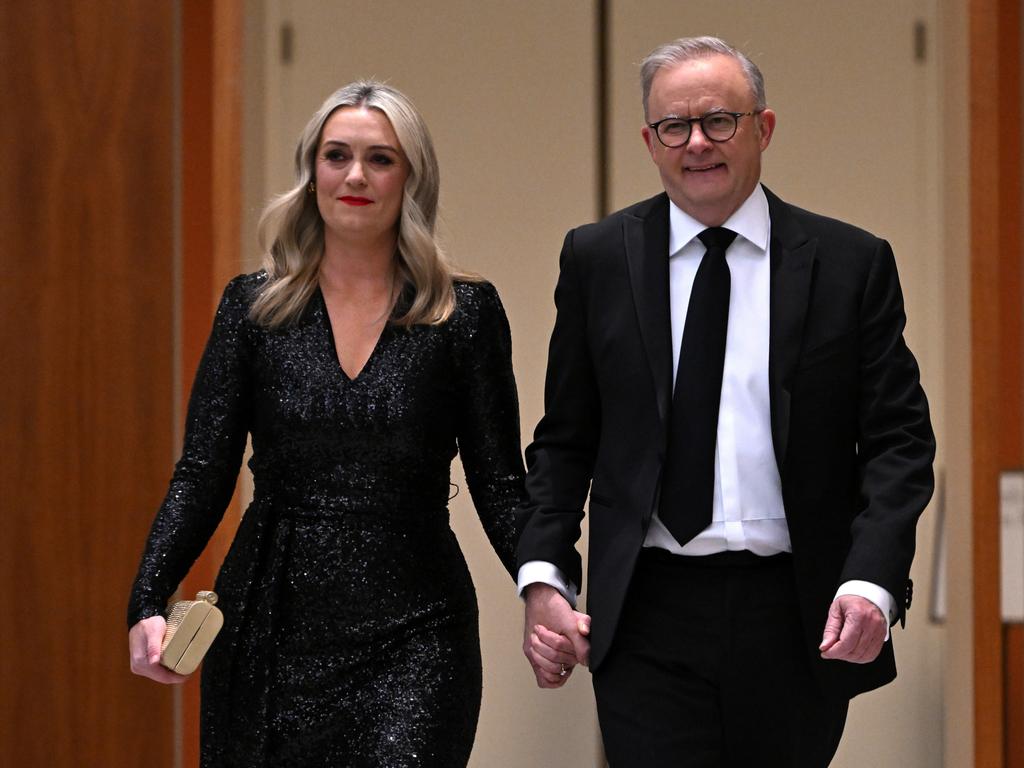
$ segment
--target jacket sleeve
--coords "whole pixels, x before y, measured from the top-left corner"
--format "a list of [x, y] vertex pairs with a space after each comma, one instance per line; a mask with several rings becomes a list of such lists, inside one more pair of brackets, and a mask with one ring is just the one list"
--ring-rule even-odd
[[587, 340], [587, 299], [581, 278], [578, 257], [574, 252], [574, 234], [571, 230], [565, 238], [560, 258], [560, 272], [555, 291], [556, 319], [550, 343], [544, 395], [545, 413], [535, 431], [533, 441], [526, 451], [528, 502], [517, 511], [517, 522], [521, 532], [518, 550], [518, 564], [536, 560], [552, 563], [575, 585], [582, 586], [581, 557], [575, 546], [580, 536], [583, 507], [591, 483], [601, 426], [599, 396]]
[[916, 360], [902, 338], [906, 320], [902, 295], [892, 250], [887, 242], [880, 241], [867, 277], [860, 310], [860, 371], [857, 451], [860, 491], [859, 511], [851, 526], [852, 545], [843, 569], [841, 581], [860, 579], [878, 584], [896, 597], [898, 619], [903, 620], [910, 595], [909, 572], [915, 549], [915, 527], [933, 492], [934, 482], [932, 464], [935, 453], [935, 441]]

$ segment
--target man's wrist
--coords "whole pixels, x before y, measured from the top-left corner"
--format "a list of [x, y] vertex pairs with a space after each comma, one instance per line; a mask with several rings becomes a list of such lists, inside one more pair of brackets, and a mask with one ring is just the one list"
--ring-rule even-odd
[[842, 584], [837, 591], [835, 599], [847, 595], [856, 596], [866, 599], [879, 609], [886, 621], [886, 641], [890, 638], [889, 627], [896, 621], [896, 604], [892, 595], [882, 587], [871, 582], [860, 580], [850, 580]]
[[545, 561], [528, 561], [521, 566], [518, 573], [517, 582], [518, 594], [522, 597], [526, 597], [525, 591], [528, 586], [537, 583], [545, 584], [558, 591], [571, 606], [575, 609], [578, 593], [577, 586], [567, 579], [558, 567], [553, 564]]

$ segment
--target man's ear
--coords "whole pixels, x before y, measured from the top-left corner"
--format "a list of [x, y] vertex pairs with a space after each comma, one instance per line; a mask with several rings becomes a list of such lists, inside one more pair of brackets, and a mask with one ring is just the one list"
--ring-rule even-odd
[[772, 109], [766, 109], [758, 115], [759, 137], [761, 151], [763, 152], [768, 146], [774, 133], [776, 122], [776, 115]]
[[655, 143], [657, 139], [653, 132], [646, 124], [641, 130], [641, 134], [648, 151], [653, 158], [655, 150]]

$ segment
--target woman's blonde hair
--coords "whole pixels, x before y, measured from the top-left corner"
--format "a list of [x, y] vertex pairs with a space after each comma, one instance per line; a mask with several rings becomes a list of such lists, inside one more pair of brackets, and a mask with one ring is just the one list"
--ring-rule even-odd
[[439, 187], [439, 170], [433, 144], [425, 123], [411, 101], [397, 89], [376, 81], [357, 81], [343, 87], [328, 97], [303, 130], [295, 154], [296, 186], [268, 203], [258, 223], [258, 237], [264, 252], [264, 268], [269, 278], [251, 307], [250, 316], [256, 323], [273, 328], [285, 326], [298, 319], [316, 288], [324, 246], [324, 224], [317, 205], [316, 195], [309, 192], [310, 183], [315, 181], [316, 158], [324, 125], [336, 110], [350, 106], [377, 109], [388, 118], [409, 163], [409, 174], [405, 183], [398, 229], [396, 264], [398, 284], [409, 300], [401, 302], [400, 315], [391, 317], [392, 322], [403, 325], [444, 323], [455, 308], [454, 279], [476, 279], [472, 276], [456, 271], [449, 263], [435, 236]]

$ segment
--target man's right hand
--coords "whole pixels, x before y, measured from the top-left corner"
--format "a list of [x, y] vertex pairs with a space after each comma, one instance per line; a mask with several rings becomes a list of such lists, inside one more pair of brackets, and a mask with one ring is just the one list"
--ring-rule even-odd
[[557, 688], [564, 685], [576, 663], [588, 664], [590, 646], [587, 638], [590, 628], [590, 617], [574, 610], [561, 594], [549, 585], [539, 582], [528, 585], [525, 590], [525, 620], [523, 650], [534, 671], [538, 686], [542, 688]]

